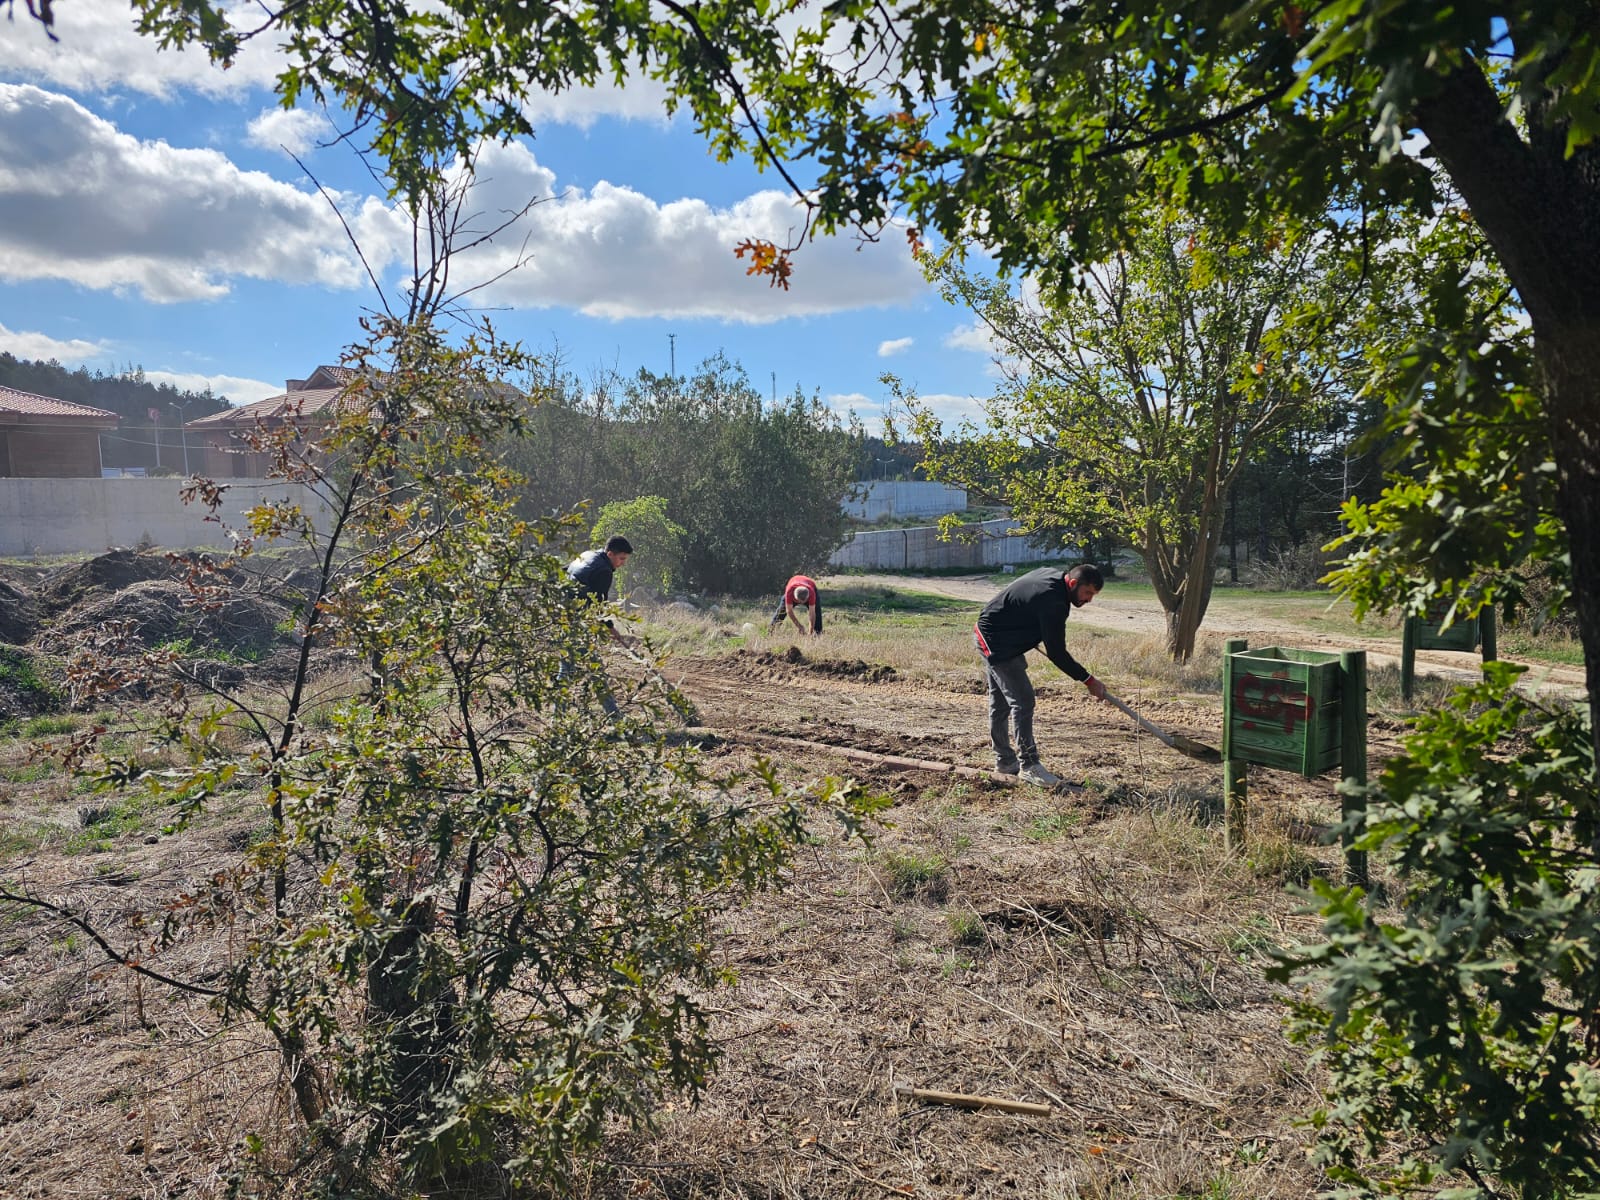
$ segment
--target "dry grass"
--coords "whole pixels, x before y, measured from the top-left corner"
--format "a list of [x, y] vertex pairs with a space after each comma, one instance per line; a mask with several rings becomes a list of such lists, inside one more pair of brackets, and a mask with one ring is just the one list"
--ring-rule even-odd
[[[1120, 728], [1068, 681], [1052, 680], [1040, 708], [1053, 745], [1093, 786], [1068, 795], [930, 775], [870, 775], [899, 801], [872, 847], [835, 840], [826, 828], [798, 859], [787, 889], [727, 915], [716, 948], [738, 983], [705, 998], [724, 1056], [700, 1104], [669, 1103], [652, 1132], [617, 1130], [603, 1158], [587, 1165], [574, 1193], [583, 1200], [917, 1195], [1246, 1200], [1309, 1195], [1323, 1183], [1306, 1165], [1296, 1116], [1312, 1106], [1317, 1081], [1281, 1038], [1281, 997], [1261, 974], [1270, 947], [1315, 934], [1283, 885], [1339, 870], [1338, 853], [1318, 836], [1337, 806], [1329, 786], [1272, 775], [1252, 781], [1251, 850], [1224, 851], [1218, 776]], [[272, 1055], [250, 1033], [220, 1028], [206, 1007], [103, 970], [84, 943], [39, 916], [0, 910], [0, 1193], [8, 1197], [221, 1197], [249, 1162], [245, 1132], [263, 1133], [263, 1162], [283, 1168], [301, 1148]], [[652, 612], [649, 631], [681, 657], [704, 656], [690, 692], [710, 724], [959, 761], [981, 761], [983, 741], [975, 652], [954, 607], [864, 591], [829, 611], [826, 642], [802, 645], [808, 661], [795, 667], [773, 658], [796, 639], [767, 633], [761, 608]], [[15, 786], [4, 812], [51, 831], [5, 853], [3, 871], [115, 921], [235, 856], [254, 819], [246, 794], [186, 837], [148, 841], [162, 814], [108, 812], [83, 825], [78, 810], [101, 803], [58, 775]], [[1074, 650], [1103, 671], [1205, 712], [1216, 707], [1217, 645], [1177, 670], [1153, 638], [1069, 628]], [[899, 1083], [1049, 1103], [1044, 1119], [909, 1103], [895, 1091]], [[859, 767], [820, 753], [784, 752], [779, 768], [795, 780]], [[174, 949], [171, 966], [200, 971], [226, 947], [199, 938]], [[816, 669], [855, 658], [895, 668], [885, 684]], [[312, 1180], [254, 1177], [256, 1195], [310, 1195]], [[0, 772], [26, 762], [32, 739], [0, 740]], [[726, 766], [748, 765], [754, 752], [730, 742], [711, 748]], [[359, 681], [337, 673], [324, 679], [331, 696]]]

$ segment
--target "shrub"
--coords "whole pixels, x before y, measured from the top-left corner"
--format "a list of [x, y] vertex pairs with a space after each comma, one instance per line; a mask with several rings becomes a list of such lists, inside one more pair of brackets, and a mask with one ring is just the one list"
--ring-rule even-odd
[[[149, 737], [164, 758], [105, 754], [92, 770], [118, 812], [171, 811], [170, 833], [182, 833], [238, 777], [261, 779], [266, 827], [233, 865], [151, 917], [120, 964], [149, 974], [163, 947], [195, 925], [238, 925], [218, 974], [177, 984], [212, 998], [227, 1021], [253, 1021], [275, 1044], [298, 1113], [326, 1157], [300, 1158], [300, 1171], [362, 1166], [426, 1188], [487, 1163], [559, 1195], [576, 1159], [615, 1122], [644, 1122], [663, 1093], [703, 1089], [716, 1058], [700, 996], [725, 977], [710, 938], [719, 909], [753, 890], [777, 886], [814, 813], [833, 813], [854, 833], [881, 802], [833, 781], [787, 790], [770, 770], [753, 778], [710, 774], [695, 751], [656, 734], [655, 692], [619, 694], [630, 715], [612, 723], [601, 710], [600, 618], [571, 597], [563, 567], [571, 522], [519, 520], [512, 507], [519, 479], [485, 449], [514, 413], [498, 380], [511, 355], [450, 346], [433, 327], [383, 322], [373, 344], [349, 356], [355, 377], [314, 462], [301, 459], [302, 431], [290, 426], [256, 435], [281, 475], [331, 490], [333, 525], [320, 530], [301, 509], [269, 502], [250, 512], [250, 534], [300, 541], [315, 558], [286, 708], [217, 688], [192, 690], [170, 652], [145, 652], [145, 677], [164, 680], [162, 721]], [[366, 692], [316, 697], [325, 718], [310, 720], [312, 651], [343, 649], [368, 668], [346, 684]], [[214, 599], [237, 585], [253, 541], [241, 535], [236, 559], [193, 585]], [[87, 930], [89, 922], [52, 901], [0, 883], [0, 898], [54, 911]], [[81, 680], [125, 686], [126, 661], [114, 672], [79, 671]], [[229, 723], [255, 732], [251, 741], [216, 736]], [[193, 494], [218, 507], [223, 493], [200, 483]]]
[[663, 595], [681, 586], [683, 579], [683, 528], [668, 517], [666, 500], [658, 496], [642, 496], [632, 501], [609, 503], [601, 509], [591, 536], [594, 544], [601, 547], [610, 536], [621, 534], [634, 547], [628, 562], [619, 570], [617, 581], [619, 597], [641, 586]]
[[1587, 1196], [1600, 1187], [1600, 1073], [1594, 1059], [1594, 997], [1600, 994], [1600, 896], [1595, 885], [1594, 848], [1600, 836], [1595, 797], [1593, 744], [1585, 712], [1544, 710], [1513, 689], [1520, 667], [1491, 662], [1484, 683], [1460, 689], [1442, 710], [1418, 716], [1413, 733], [1370, 790], [1365, 816], [1350, 819], [1357, 849], [1389, 855], [1404, 880], [1400, 920], [1383, 920], [1360, 889], [1314, 880], [1326, 942], [1279, 953], [1273, 977], [1315, 989], [1295, 1006], [1294, 1036], [1327, 1067], [1329, 1105], [1313, 1116], [1321, 1160], [1331, 1179], [1353, 1196], [1428, 1191], [1466, 1198]]

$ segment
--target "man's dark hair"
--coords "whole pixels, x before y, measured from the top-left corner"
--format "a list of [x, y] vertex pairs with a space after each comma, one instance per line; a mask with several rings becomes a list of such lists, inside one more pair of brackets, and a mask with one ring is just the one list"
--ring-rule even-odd
[[1082, 582], [1099, 590], [1104, 587], [1104, 579], [1102, 573], [1096, 565], [1087, 563], [1073, 568], [1067, 572], [1066, 578], [1071, 582], [1075, 583]]
[[604, 547], [605, 551], [609, 553], [621, 553], [630, 554], [634, 552], [630, 542], [624, 536], [616, 535], [609, 538]]

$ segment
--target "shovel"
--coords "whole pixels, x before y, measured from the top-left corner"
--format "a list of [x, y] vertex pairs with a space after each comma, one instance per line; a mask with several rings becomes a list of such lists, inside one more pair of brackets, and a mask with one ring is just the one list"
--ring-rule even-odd
[[1220, 751], [1183, 735], [1168, 732], [1144, 717], [1108, 691], [1104, 698], [1136, 722], [1141, 727], [1169, 747], [1191, 758], [1210, 763], [1220, 763], [1222, 759]]
[[698, 714], [692, 702], [678, 690], [673, 687], [649, 660], [629, 647], [623, 647], [623, 654], [644, 669], [647, 675], [659, 689], [669, 705], [686, 726], [694, 726], [698, 719]]

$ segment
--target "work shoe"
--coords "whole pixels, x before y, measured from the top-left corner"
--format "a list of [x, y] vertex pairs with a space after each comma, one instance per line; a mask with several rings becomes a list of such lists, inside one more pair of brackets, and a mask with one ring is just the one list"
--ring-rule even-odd
[[1042, 786], [1053, 786], [1061, 783], [1061, 778], [1039, 763], [1031, 763], [1021, 767], [1019, 776], [1022, 780]]

